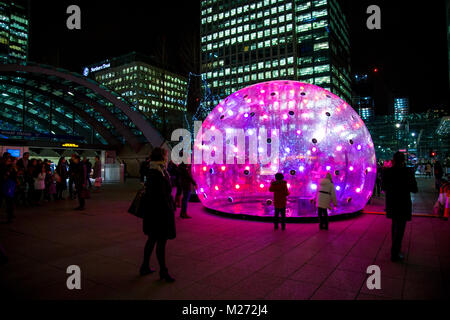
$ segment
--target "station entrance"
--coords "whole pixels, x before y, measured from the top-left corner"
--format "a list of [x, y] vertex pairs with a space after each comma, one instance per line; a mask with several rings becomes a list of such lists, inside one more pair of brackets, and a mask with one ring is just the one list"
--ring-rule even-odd
[[12, 141], [3, 141], [6, 139], [0, 139], [0, 148], [1, 154], [8, 152], [17, 159], [22, 158], [24, 153], [28, 152], [31, 159], [46, 159], [51, 161], [51, 166], [52, 171], [55, 169], [60, 159], [64, 156], [68, 161], [73, 154], [78, 154], [82, 159], [88, 159], [93, 165], [95, 162], [95, 157], [98, 156], [102, 165], [102, 180], [106, 183], [119, 183], [124, 182], [124, 171], [123, 164], [119, 163], [116, 158], [116, 150], [105, 145], [97, 145], [81, 144], [72, 142], [52, 143], [41, 141], [18, 140]]

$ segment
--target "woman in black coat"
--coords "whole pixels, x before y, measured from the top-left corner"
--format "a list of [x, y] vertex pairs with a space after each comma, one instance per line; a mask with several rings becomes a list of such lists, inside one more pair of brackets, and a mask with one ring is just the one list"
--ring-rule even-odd
[[382, 187], [386, 194], [386, 212], [387, 218], [392, 219], [392, 236], [391, 259], [393, 261], [398, 261], [403, 259], [403, 257], [400, 253], [402, 240], [406, 226], [406, 222], [411, 220], [412, 214], [412, 209], [411, 192], [416, 193], [418, 192], [417, 183], [413, 171], [405, 166], [405, 154], [398, 152], [394, 154], [392, 167], [387, 169], [383, 172]]
[[175, 206], [172, 194], [172, 188], [170, 180], [170, 176], [166, 169], [167, 165], [167, 150], [160, 148], [155, 148], [152, 152], [145, 185], [146, 190], [144, 197], [143, 231], [148, 237], [144, 251], [144, 260], [140, 270], [140, 275], [146, 275], [154, 272], [149, 265], [150, 259], [153, 249], [156, 243], [156, 253], [160, 268], [160, 278], [172, 283], [175, 279], [169, 275], [165, 262], [165, 248], [167, 240], [176, 238], [175, 220], [174, 216]]

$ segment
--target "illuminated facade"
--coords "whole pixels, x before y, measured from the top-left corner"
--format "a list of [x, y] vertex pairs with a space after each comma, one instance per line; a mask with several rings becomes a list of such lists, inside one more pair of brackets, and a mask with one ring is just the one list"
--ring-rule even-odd
[[28, 1], [24, 0], [6, 1], [0, 0], [0, 63], [23, 63], [27, 61], [28, 53], [29, 20], [29, 15], [28, 11], [29, 7]]
[[406, 98], [394, 98], [394, 116], [395, 120], [401, 121], [405, 119], [408, 116], [409, 112], [409, 100]]
[[203, 0], [201, 4], [201, 71], [206, 77], [214, 92], [222, 98], [244, 87], [257, 82], [279, 79], [297, 80], [317, 85], [329, 90], [345, 100], [351, 102], [350, 73], [350, 47], [347, 22], [336, 0], [294, 0], [290, 1], [270, 0], [235, 1], [213, 0]]
[[355, 110], [363, 120], [369, 120], [373, 118], [374, 116], [374, 101], [371, 97], [367, 96], [363, 97], [357, 96], [352, 98], [352, 105]]
[[161, 130], [164, 125], [164, 121], [171, 128], [170, 122], [175, 126], [177, 122], [181, 123], [183, 113], [186, 109], [185, 99], [186, 99], [187, 78], [168, 71], [155, 65], [151, 58], [141, 54], [133, 52], [129, 54], [101, 62], [84, 68], [83, 75], [91, 77], [101, 84], [118, 93], [142, 112]]

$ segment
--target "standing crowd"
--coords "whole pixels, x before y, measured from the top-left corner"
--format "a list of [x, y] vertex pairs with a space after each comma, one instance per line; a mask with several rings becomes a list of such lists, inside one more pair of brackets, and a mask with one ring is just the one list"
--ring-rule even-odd
[[[41, 206], [46, 202], [64, 200], [64, 193], [68, 188], [69, 192], [68, 197], [71, 199], [79, 198], [79, 206], [75, 209], [82, 210], [85, 208], [85, 199], [89, 196], [87, 187], [91, 187], [90, 177], [92, 165], [86, 157], [82, 160], [79, 155], [73, 154], [68, 162], [64, 156], [60, 158], [56, 167], [47, 159], [30, 159], [29, 153], [25, 152], [22, 158], [18, 159], [5, 152], [0, 160], [0, 206], [5, 205], [7, 223], [11, 223], [14, 217], [14, 213], [16, 206], [34, 207]], [[97, 181], [101, 180], [101, 162], [97, 155], [93, 170], [93, 178]], [[100, 187], [97, 185], [96, 190]]]

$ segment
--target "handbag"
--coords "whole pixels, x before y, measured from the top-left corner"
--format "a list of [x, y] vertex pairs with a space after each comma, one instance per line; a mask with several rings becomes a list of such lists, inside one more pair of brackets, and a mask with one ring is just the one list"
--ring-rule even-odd
[[144, 213], [143, 206], [145, 199], [145, 188], [142, 188], [137, 192], [135, 197], [128, 210], [129, 213], [139, 218], [143, 218]]

